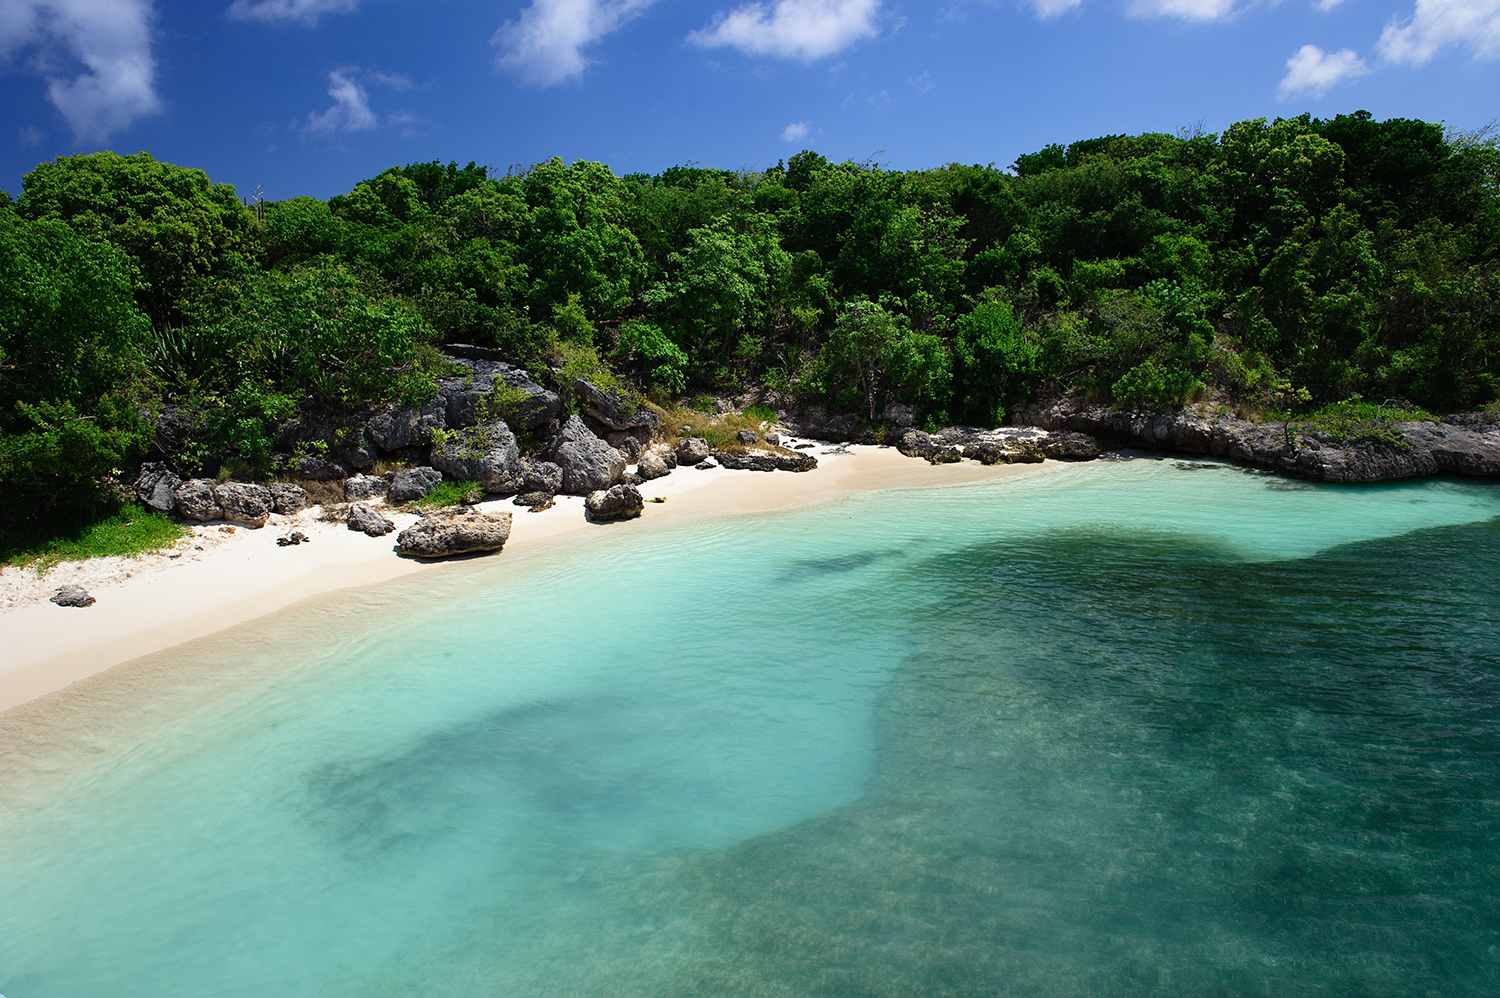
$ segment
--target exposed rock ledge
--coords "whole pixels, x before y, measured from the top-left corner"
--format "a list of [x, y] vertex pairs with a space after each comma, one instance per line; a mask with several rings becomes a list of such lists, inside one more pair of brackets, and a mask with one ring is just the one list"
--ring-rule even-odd
[[1476, 478], [1500, 478], [1500, 418], [1472, 415], [1451, 417], [1441, 422], [1413, 422], [1394, 424], [1405, 446], [1375, 441], [1334, 442], [1314, 433], [1293, 432], [1283, 423], [1255, 423], [1229, 415], [1205, 414], [1190, 411], [1168, 414], [1132, 413], [1076, 400], [1026, 407], [1016, 412], [1017, 422], [1052, 431], [1076, 431], [1135, 447], [1217, 457], [1302, 478], [1330, 482], [1363, 483], [1420, 478], [1444, 474]]

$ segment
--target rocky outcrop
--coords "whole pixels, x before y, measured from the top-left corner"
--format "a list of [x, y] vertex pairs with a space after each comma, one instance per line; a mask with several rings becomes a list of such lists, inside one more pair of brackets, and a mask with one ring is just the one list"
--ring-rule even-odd
[[524, 492], [513, 499], [514, 505], [531, 509], [549, 506], [555, 502], [555, 495], [546, 491]]
[[349, 530], [361, 532], [371, 537], [385, 536], [394, 531], [395, 525], [390, 519], [366, 503], [355, 503], [349, 509], [347, 526]]
[[908, 430], [898, 439], [897, 448], [900, 453], [908, 457], [927, 459], [933, 453], [937, 446], [931, 435], [919, 430]]
[[187, 521], [204, 523], [221, 519], [223, 511], [215, 495], [215, 482], [208, 479], [193, 479], [180, 484], [174, 494], [174, 505], [179, 517]]
[[668, 466], [665, 457], [671, 451], [653, 449], [642, 455], [637, 466], [637, 474], [642, 481], [649, 481], [665, 477], [670, 474], [671, 470]]
[[1006, 439], [981, 439], [963, 447], [962, 455], [986, 465], [1007, 464], [1029, 464], [1042, 463], [1045, 459], [1045, 454], [1039, 444], [1030, 440]]
[[508, 512], [481, 513], [463, 506], [430, 514], [398, 535], [397, 542], [398, 552], [406, 557], [430, 560], [501, 550], [510, 536], [513, 516]]
[[555, 495], [562, 491], [563, 472], [561, 466], [555, 463], [527, 458], [522, 460], [520, 491], [529, 493], [542, 492]]
[[754, 445], [759, 443], [759, 437], [756, 432], [748, 430], [741, 430], [736, 433], [737, 442], [743, 445]]
[[1355, 483], [1400, 480], [1447, 474], [1479, 478], [1500, 478], [1500, 430], [1468, 417], [1454, 417], [1441, 422], [1410, 422], [1393, 424], [1394, 441], [1366, 439], [1341, 442], [1282, 423], [1254, 423], [1231, 415], [1189, 410], [1163, 414], [1126, 412], [1077, 400], [1066, 400], [1049, 405], [1031, 407], [1016, 413], [1019, 419], [1047, 429], [1080, 432], [1139, 448], [1217, 457], [1310, 480]]
[[171, 514], [175, 508], [175, 492], [182, 483], [182, 479], [170, 470], [166, 465], [158, 463], [147, 463], [142, 465], [134, 486], [137, 498], [146, 508], [165, 514]]
[[728, 451], [714, 451], [713, 455], [719, 465], [727, 469], [761, 472], [786, 471], [800, 473], [815, 470], [818, 465], [816, 457], [806, 453], [788, 453], [761, 451], [732, 452]]
[[1048, 459], [1065, 461], [1089, 461], [1097, 459], [1102, 454], [1102, 447], [1096, 438], [1088, 434], [1069, 431], [1059, 431], [1048, 435], [1036, 443], [1043, 455]]
[[303, 487], [290, 483], [273, 483], [266, 487], [270, 494], [273, 512], [279, 515], [291, 515], [303, 511], [307, 506], [307, 493]]
[[450, 480], [478, 482], [487, 493], [494, 495], [509, 495], [518, 492], [521, 482], [520, 452], [516, 437], [504, 421], [496, 419], [445, 434], [440, 444], [434, 444], [430, 464]]
[[675, 453], [679, 466], [695, 466], [705, 461], [711, 455], [711, 450], [706, 440], [699, 438], [685, 438], [678, 443]]
[[560, 417], [562, 408], [559, 396], [535, 383], [526, 371], [498, 361], [474, 357], [460, 357], [453, 361], [466, 370], [460, 374], [439, 379], [439, 398], [447, 427], [461, 429], [499, 418], [519, 431], [530, 433], [550, 433]]
[[317, 455], [306, 455], [293, 462], [291, 469], [294, 476], [314, 481], [337, 481], [347, 478], [350, 469], [339, 463]]
[[874, 436], [863, 419], [849, 414], [833, 413], [821, 406], [807, 406], [788, 421], [789, 427], [799, 436], [820, 440], [839, 442], [873, 442]]
[[79, 608], [85, 608], [94, 605], [96, 601], [85, 589], [77, 585], [66, 585], [59, 588], [49, 600], [60, 607]]
[[345, 481], [344, 486], [346, 498], [351, 501], [361, 501], [373, 499], [384, 495], [388, 492], [389, 484], [385, 478], [361, 474], [351, 477]]
[[595, 491], [588, 496], [585, 502], [585, 516], [588, 521], [594, 523], [605, 523], [633, 519], [639, 517], [643, 511], [644, 501], [636, 487], [625, 485], [618, 485], [606, 490]]
[[265, 525], [273, 511], [273, 498], [269, 489], [265, 486], [239, 483], [226, 483], [215, 486], [214, 497], [221, 511], [221, 518], [227, 521], [257, 529]]
[[443, 474], [433, 467], [418, 467], [397, 471], [392, 476], [387, 494], [387, 498], [390, 503], [399, 505], [416, 501], [428, 495], [443, 481]]
[[430, 446], [433, 433], [447, 427], [447, 406], [440, 396], [425, 405], [413, 407], [387, 407], [371, 418], [366, 425], [366, 431], [371, 441], [382, 451], [391, 452]]
[[929, 463], [936, 465], [958, 463], [964, 459], [964, 451], [957, 445], [937, 445], [925, 456]]
[[565, 422], [552, 449], [551, 460], [561, 468], [561, 492], [576, 495], [587, 495], [596, 491], [609, 488], [622, 480], [628, 463], [626, 457], [597, 436], [576, 414]]

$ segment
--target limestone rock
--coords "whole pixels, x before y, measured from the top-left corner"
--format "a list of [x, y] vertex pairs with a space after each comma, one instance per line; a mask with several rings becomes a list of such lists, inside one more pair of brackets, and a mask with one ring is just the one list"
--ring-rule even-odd
[[174, 493], [175, 507], [180, 518], [193, 522], [208, 522], [222, 518], [223, 511], [215, 495], [215, 483], [208, 479], [193, 479], [180, 484]]
[[307, 493], [302, 487], [291, 483], [273, 483], [266, 488], [270, 494], [273, 511], [279, 515], [290, 515], [303, 511], [307, 506]]
[[565, 422], [552, 451], [552, 461], [561, 468], [561, 492], [576, 495], [584, 495], [613, 486], [622, 480], [628, 463], [624, 455], [601, 439], [580, 418], [574, 415]]
[[483, 513], [460, 507], [431, 514], [402, 532], [397, 538], [398, 552], [404, 556], [422, 559], [434, 559], [501, 550], [510, 536], [513, 516], [508, 512]]
[[395, 525], [390, 519], [366, 503], [354, 503], [349, 510], [347, 526], [349, 530], [362, 532], [371, 537], [382, 537], [394, 531]]
[[373, 499], [384, 495], [388, 492], [389, 484], [385, 478], [361, 474], [353, 476], [346, 480], [344, 484], [345, 494], [349, 501], [361, 501]]
[[61, 607], [84, 608], [94, 605], [96, 601], [83, 587], [76, 585], [66, 585], [59, 588], [49, 601]]
[[392, 477], [386, 497], [390, 503], [400, 505], [416, 501], [428, 495], [443, 481], [443, 474], [434, 468], [425, 466], [396, 471]]
[[504, 421], [497, 419], [452, 432], [444, 437], [441, 445], [434, 444], [430, 463], [448, 479], [462, 481], [477, 481], [488, 494], [499, 495], [515, 494], [521, 483], [520, 451], [516, 438]]
[[585, 503], [585, 514], [588, 521], [595, 523], [613, 522], [637, 518], [643, 511], [644, 501], [640, 493], [634, 486], [618, 485], [606, 490], [595, 491], [588, 496]]
[[217, 486], [214, 491], [214, 497], [221, 510], [221, 517], [228, 521], [258, 529], [266, 524], [274, 508], [273, 498], [269, 488], [259, 485], [235, 483], [226, 483]]
[[671, 473], [662, 454], [654, 449], [642, 455], [637, 467], [637, 474], [644, 482], [665, 477]]
[[706, 460], [711, 452], [708, 443], [703, 438], [687, 438], [680, 441], [676, 450], [676, 456], [679, 464], [685, 466], [695, 466]]
[[134, 487], [138, 499], [145, 507], [161, 513], [170, 514], [175, 510], [175, 492], [182, 483], [182, 479], [170, 470], [166, 465], [158, 463], [147, 463], [142, 465]]

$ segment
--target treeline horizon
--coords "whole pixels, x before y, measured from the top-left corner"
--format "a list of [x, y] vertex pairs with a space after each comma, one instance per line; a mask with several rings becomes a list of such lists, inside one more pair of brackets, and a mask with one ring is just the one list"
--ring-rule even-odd
[[[1440, 124], [1357, 114], [1241, 122], [1216, 135], [1109, 135], [1023, 154], [1010, 168], [956, 165], [904, 172], [801, 153], [758, 173], [690, 167], [619, 176], [600, 163], [552, 160], [499, 177], [477, 164], [416, 163], [389, 169], [328, 200], [303, 196], [249, 207], [232, 187], [141, 153], [72, 155], [37, 165], [15, 198], [0, 192], [0, 476], [44, 507], [86, 504], [99, 482], [151, 454], [192, 473], [278, 474], [292, 445], [284, 430], [299, 414], [333, 418], [432, 396], [447, 342], [484, 345], [558, 386], [584, 375], [663, 401], [763, 387], [785, 405], [819, 403], [879, 425], [898, 410], [921, 424], [997, 423], [1024, 401], [1080, 393], [1127, 408], [1173, 409], [1198, 399], [1277, 414], [1353, 399], [1393, 399], [1440, 413], [1491, 405], [1500, 393], [1500, 150], [1482, 137], [1447, 136]], [[173, 414], [170, 440], [156, 430], [162, 411]]]

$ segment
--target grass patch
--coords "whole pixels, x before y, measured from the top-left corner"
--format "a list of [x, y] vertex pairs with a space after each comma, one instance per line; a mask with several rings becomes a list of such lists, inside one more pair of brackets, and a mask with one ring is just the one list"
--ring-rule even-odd
[[1289, 431], [1305, 434], [1313, 433], [1335, 443], [1373, 442], [1404, 449], [1410, 446], [1395, 424], [1404, 422], [1437, 421], [1435, 416], [1422, 408], [1367, 402], [1356, 397], [1327, 405], [1310, 413], [1277, 417], [1288, 423]]
[[712, 449], [733, 452], [742, 452], [753, 448], [739, 442], [737, 434], [744, 429], [754, 432], [762, 439], [753, 449], [784, 453], [791, 453], [787, 448], [766, 444], [761, 426], [765, 422], [775, 422], [775, 413], [765, 407], [752, 407], [742, 412], [709, 415], [687, 406], [663, 412], [663, 431], [668, 442], [675, 445], [680, 439], [698, 437], [704, 439]]
[[109, 517], [90, 524], [67, 536], [56, 537], [0, 553], [0, 563], [6, 566], [29, 567], [43, 573], [62, 562], [113, 556], [137, 556], [169, 548], [188, 533], [186, 528], [163, 515], [135, 504], [128, 504]]
[[484, 498], [484, 492], [479, 483], [467, 481], [444, 481], [426, 496], [410, 504], [415, 508], [425, 510], [443, 509], [478, 502]]
[[1496, 400], [1482, 407], [1481, 411], [1488, 415], [1495, 416], [1500, 416], [1500, 400]]

